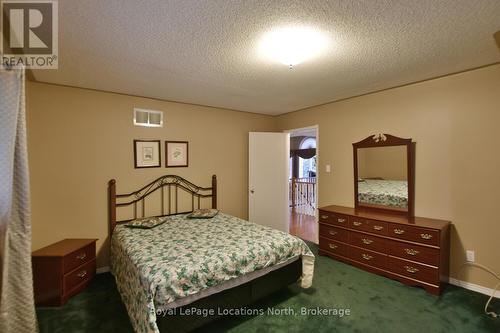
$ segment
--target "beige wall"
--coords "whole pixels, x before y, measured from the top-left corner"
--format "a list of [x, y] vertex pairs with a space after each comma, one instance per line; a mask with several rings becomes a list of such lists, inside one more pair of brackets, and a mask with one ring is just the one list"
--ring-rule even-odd
[[[498, 241], [500, 234], [500, 217], [498, 210], [500, 199], [500, 140], [498, 134], [500, 119], [500, 64], [489, 67], [329, 104], [288, 114], [278, 117], [280, 129], [289, 129], [319, 124], [319, 206], [331, 204], [353, 206], [352, 144], [374, 133], [387, 133], [402, 137], [412, 137], [416, 144], [416, 214], [420, 216], [452, 220], [453, 224], [451, 252], [451, 276], [492, 288], [494, 280], [485, 273], [474, 269], [467, 269], [458, 276], [460, 266], [465, 260], [465, 249], [476, 250], [476, 262], [483, 264], [500, 273]], [[325, 173], [325, 164], [332, 164], [332, 173]]]
[[[98, 267], [107, 265], [107, 183], [110, 178], [117, 178], [117, 192], [129, 192], [164, 174], [178, 174], [202, 186], [211, 186], [211, 174], [217, 174], [219, 189], [219, 207], [226, 212], [243, 218], [247, 216], [247, 144], [249, 131], [266, 131], [274, 129], [275, 118], [266, 116], [207, 107], [196, 106], [60, 86], [27, 82], [27, 107], [28, 139], [32, 200], [33, 250], [65, 238], [98, 238]], [[189, 168], [167, 168], [134, 169], [133, 154], [133, 139], [189, 140]], [[132, 126], [133, 107], [147, 108], [164, 111], [166, 124], [163, 128], [148, 128]], [[164, 155], [162, 146], [162, 163]]]
[[379, 177], [388, 180], [407, 180], [407, 150], [406, 146], [391, 146], [389, 147], [379, 147], [361, 148], [357, 150], [358, 162], [358, 177], [363, 178], [370, 178]]

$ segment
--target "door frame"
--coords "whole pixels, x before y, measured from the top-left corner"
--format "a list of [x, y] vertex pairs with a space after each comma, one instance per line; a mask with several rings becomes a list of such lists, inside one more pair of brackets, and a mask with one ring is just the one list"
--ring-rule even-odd
[[[315, 129], [316, 135], [316, 151], [317, 161], [316, 184], [316, 192], [317, 190], [316, 197], [315, 218], [316, 224], [319, 220], [319, 214], [318, 210], [319, 204], [319, 190], [320, 168], [320, 143], [319, 124], [303, 127], [283, 130], [283, 132], [288, 133], [298, 132], [298, 131]], [[317, 231], [316, 235], [317, 237], [316, 241], [319, 242], [319, 235]], [[291, 163], [288, 158], [288, 164]], [[287, 168], [290, 169], [290, 164]]]

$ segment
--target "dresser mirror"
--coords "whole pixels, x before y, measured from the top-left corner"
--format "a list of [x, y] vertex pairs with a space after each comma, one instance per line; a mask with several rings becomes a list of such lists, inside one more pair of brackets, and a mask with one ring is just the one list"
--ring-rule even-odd
[[353, 144], [354, 160], [354, 175], [355, 209], [362, 208], [378, 210], [389, 210], [410, 216], [414, 215], [414, 149], [415, 143], [410, 139], [405, 139], [386, 134], [377, 134]]

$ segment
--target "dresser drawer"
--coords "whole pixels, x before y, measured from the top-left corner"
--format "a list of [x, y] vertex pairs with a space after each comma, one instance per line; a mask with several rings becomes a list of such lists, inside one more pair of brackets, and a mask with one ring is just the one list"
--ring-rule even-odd
[[349, 225], [351, 229], [358, 230], [378, 234], [383, 235], [387, 235], [388, 229], [388, 223], [384, 222], [356, 217], [349, 217]]
[[337, 240], [346, 243], [348, 243], [349, 238], [349, 234], [348, 230], [331, 226], [329, 225], [321, 224], [320, 222], [319, 227], [319, 234], [320, 236], [334, 240]]
[[388, 240], [387, 248], [390, 255], [406, 259], [423, 263], [435, 266], [439, 266], [440, 254], [438, 249], [415, 245], [396, 241]]
[[76, 289], [83, 284], [89, 281], [95, 275], [96, 269], [96, 260], [94, 259], [68, 273], [64, 275], [63, 280], [63, 294], [67, 295], [72, 293]]
[[382, 238], [352, 231], [348, 234], [350, 234], [350, 238], [349, 244], [355, 246], [364, 248], [379, 252], [386, 252], [386, 240]]
[[388, 259], [388, 264], [392, 271], [398, 274], [402, 275], [421, 281], [432, 284], [437, 285], [439, 284], [439, 273], [437, 268], [432, 267], [401, 259], [396, 258], [389, 256]]
[[65, 274], [84, 264], [94, 259], [95, 259], [95, 241], [86, 246], [63, 257], [63, 269]]
[[413, 241], [419, 243], [427, 244], [432, 245], [439, 245], [440, 241], [439, 236], [439, 232], [436, 230], [422, 228], [401, 224], [389, 224], [389, 236], [402, 239]]
[[320, 211], [319, 221], [322, 222], [341, 226], [348, 227], [348, 216], [346, 215], [328, 212], [322, 211]]
[[347, 258], [348, 256], [349, 250], [349, 246], [346, 244], [320, 237], [319, 240], [319, 248], [323, 250], [329, 252], [333, 254], [337, 254], [343, 256]]
[[349, 254], [351, 259], [356, 261], [376, 267], [384, 269], [386, 266], [387, 256], [383, 254], [376, 252], [351, 246], [349, 250]]

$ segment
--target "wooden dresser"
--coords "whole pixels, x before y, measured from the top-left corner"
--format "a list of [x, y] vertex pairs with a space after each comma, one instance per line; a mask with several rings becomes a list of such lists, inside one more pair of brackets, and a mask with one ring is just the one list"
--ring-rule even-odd
[[96, 270], [96, 239], [66, 239], [33, 252], [32, 258], [35, 300], [37, 306], [60, 306], [66, 303], [70, 297], [76, 294], [85, 288], [95, 274]]
[[395, 213], [376, 212], [339, 206], [328, 206], [319, 209], [319, 253], [348, 263], [365, 270], [397, 280], [408, 285], [424, 287], [429, 293], [439, 295], [442, 289], [442, 283], [448, 280], [449, 266], [449, 230], [450, 222], [426, 218], [410, 217]]

